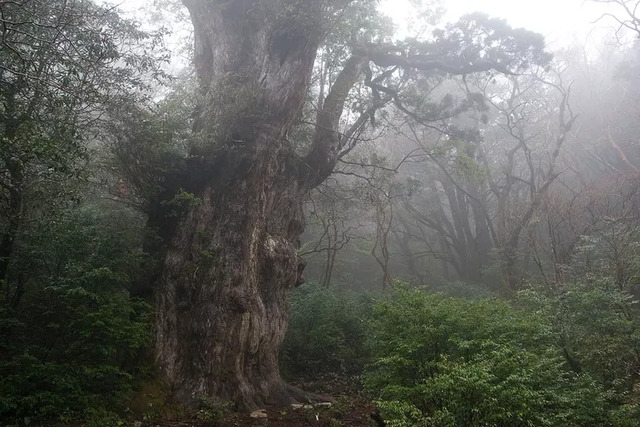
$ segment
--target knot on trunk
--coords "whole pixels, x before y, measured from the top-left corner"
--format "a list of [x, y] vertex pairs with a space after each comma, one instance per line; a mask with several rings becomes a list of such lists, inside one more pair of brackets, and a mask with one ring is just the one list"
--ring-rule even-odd
[[250, 310], [251, 306], [255, 303], [255, 298], [250, 295], [245, 289], [237, 288], [233, 288], [229, 290], [227, 295], [228, 299], [228, 305], [234, 312], [239, 313], [245, 313]]
[[289, 263], [297, 257], [295, 249], [292, 243], [282, 236], [269, 236], [265, 239], [264, 248], [265, 258], [270, 261], [279, 263], [282, 262]]
[[266, 270], [271, 277], [282, 283], [287, 283], [291, 286], [297, 286], [305, 282], [303, 271], [306, 265], [306, 261], [297, 254], [294, 244], [281, 236], [269, 236], [265, 239], [264, 248], [264, 254]]

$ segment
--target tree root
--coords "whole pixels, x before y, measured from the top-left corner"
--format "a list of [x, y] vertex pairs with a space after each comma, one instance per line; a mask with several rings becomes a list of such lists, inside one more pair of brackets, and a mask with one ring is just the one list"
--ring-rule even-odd
[[285, 391], [290, 397], [293, 401], [288, 403], [296, 403], [311, 404], [320, 403], [324, 402], [335, 403], [335, 399], [329, 396], [314, 393], [305, 391], [301, 389], [285, 383], [284, 385]]

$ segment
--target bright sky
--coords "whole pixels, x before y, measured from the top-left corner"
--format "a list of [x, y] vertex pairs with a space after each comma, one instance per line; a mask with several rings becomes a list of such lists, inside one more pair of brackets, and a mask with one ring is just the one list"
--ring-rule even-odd
[[[605, 9], [603, 5], [595, 4], [587, 0], [442, 0], [442, 4], [447, 11], [445, 21], [454, 21], [461, 15], [472, 12], [479, 11], [486, 13], [491, 16], [505, 18], [513, 27], [523, 27], [541, 33], [546, 37], [551, 50], [571, 44], [575, 41], [584, 42], [590, 39], [602, 37], [602, 33], [614, 26], [614, 21], [606, 19], [594, 23], [602, 14]], [[382, 0], [381, 9], [384, 13], [392, 16], [401, 29], [406, 26], [405, 21], [415, 14], [408, 0]]]
[[[604, 18], [595, 23], [607, 9], [607, 5], [597, 4], [589, 0], [441, 0], [443, 6], [447, 11], [444, 21], [455, 21], [461, 15], [477, 11], [484, 12], [491, 16], [505, 18], [513, 27], [523, 27], [545, 35], [550, 51], [578, 43], [587, 45], [599, 40], [606, 34], [610, 34], [615, 22], [609, 18]], [[414, 34], [407, 23], [416, 15], [416, 11], [412, 8], [411, 3], [420, 3], [421, 0], [381, 0], [380, 9], [386, 14], [394, 18], [401, 37]], [[135, 13], [144, 4], [151, 4], [154, 0], [104, 0], [114, 4], [119, 4], [121, 9]], [[422, 0], [428, 4], [431, 0]]]

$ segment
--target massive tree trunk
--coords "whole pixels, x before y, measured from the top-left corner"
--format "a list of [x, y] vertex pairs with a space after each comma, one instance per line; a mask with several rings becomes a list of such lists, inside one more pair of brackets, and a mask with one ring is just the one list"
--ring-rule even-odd
[[[321, 34], [322, 2], [305, 2], [292, 7], [295, 1], [236, 1], [184, 0], [193, 20], [195, 32], [195, 63], [203, 94], [196, 122], [197, 142], [185, 171], [181, 175], [166, 178], [184, 199], [166, 200], [157, 206], [178, 205], [188, 199], [182, 210], [183, 217], [167, 230], [166, 213], [151, 215], [150, 221], [162, 229], [166, 247], [157, 298], [157, 359], [178, 400], [186, 403], [200, 395], [210, 395], [232, 400], [249, 409], [268, 404], [283, 404], [302, 397], [280, 379], [277, 354], [287, 325], [287, 295], [294, 286], [302, 282], [303, 262], [296, 253], [298, 238], [303, 229], [302, 197], [307, 188], [294, 153], [285, 138], [307, 94], [313, 64]], [[185, 197], [180, 188], [194, 195]]]
[[158, 299], [157, 352], [159, 360], [179, 400], [188, 401], [199, 395], [213, 395], [239, 402], [248, 408], [267, 404], [286, 403], [291, 397], [279, 376], [277, 356], [287, 323], [286, 308], [288, 291], [301, 280], [302, 263], [295, 251], [295, 243], [303, 224], [297, 185], [288, 179], [277, 179], [265, 172], [272, 162], [264, 161], [255, 171], [228, 181], [208, 184], [201, 194], [202, 201], [177, 228], [172, 244], [167, 251]]

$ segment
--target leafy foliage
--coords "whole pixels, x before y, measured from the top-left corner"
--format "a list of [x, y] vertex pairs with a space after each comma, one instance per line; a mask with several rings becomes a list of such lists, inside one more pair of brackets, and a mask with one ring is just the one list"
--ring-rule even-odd
[[554, 347], [550, 325], [540, 316], [511, 308], [506, 302], [490, 299], [471, 301], [444, 297], [440, 295], [399, 289], [392, 298], [379, 304], [375, 310], [372, 343], [375, 362], [368, 371], [365, 379], [367, 387], [378, 396], [382, 414], [393, 425], [602, 425], [607, 423], [609, 393], [590, 376], [573, 372], [567, 367], [558, 348]]
[[123, 107], [146, 99], [150, 77], [161, 77], [156, 59], [151, 53], [161, 41], [160, 34], [152, 35], [139, 30], [137, 23], [122, 19], [111, 9], [99, 7], [88, 1], [56, 1], [5, 2], [1, 5], [4, 29], [0, 39], [5, 47], [0, 54], [0, 142], [0, 182], [2, 186], [2, 202], [7, 204], [18, 192], [24, 200], [29, 196], [36, 198], [43, 196], [49, 198], [65, 189], [55, 182], [65, 182], [77, 176], [85, 165], [88, 153], [86, 141], [101, 135], [106, 121]]
[[95, 187], [86, 185], [90, 179], [100, 179], [95, 162], [99, 146], [109, 130], [107, 123], [120, 113], [148, 100], [150, 84], [163, 76], [158, 55], [162, 34], [141, 32], [138, 23], [121, 18], [113, 8], [102, 7], [85, 0], [34, 1], [1, 3], [2, 26], [0, 59], [0, 418], [25, 423], [42, 420], [110, 417], [130, 385], [142, 349], [149, 343], [148, 304], [131, 296], [130, 289], [138, 274], [149, 261], [140, 249], [142, 217], [109, 203], [81, 203]]
[[141, 355], [150, 338], [147, 303], [130, 296], [128, 287], [148, 260], [138, 249], [140, 238], [140, 218], [110, 206], [87, 206], [80, 211], [59, 213], [55, 222], [47, 223], [45, 228], [37, 229], [24, 244], [15, 262], [24, 270], [25, 290], [19, 300], [7, 301], [7, 294], [2, 292], [0, 319], [0, 415], [3, 419], [30, 420], [70, 420], [84, 417], [102, 408], [117, 408], [130, 385]]
[[97, 6], [88, 0], [3, 2], [1, 8], [3, 29], [0, 39], [4, 48], [0, 51], [0, 173], [0, 280], [5, 280], [8, 286], [15, 288], [17, 279], [11, 269], [13, 254], [31, 220], [67, 207], [70, 201], [78, 200], [81, 185], [90, 175], [89, 165], [94, 156], [90, 147], [96, 147], [107, 131], [106, 122], [128, 106], [148, 100], [150, 82], [163, 76], [155, 53], [161, 41], [161, 34], [151, 34], [141, 31], [136, 22], [123, 19], [112, 9]]
[[365, 346], [366, 330], [366, 322], [374, 301], [373, 297], [309, 284], [294, 291], [291, 297], [291, 310], [290, 325], [281, 350], [281, 364], [285, 372], [291, 375], [327, 374], [353, 375], [360, 372], [367, 360], [367, 350]]
[[577, 372], [585, 372], [609, 388], [616, 391], [620, 400], [632, 390], [634, 378], [640, 364], [638, 356], [640, 348], [640, 317], [633, 296], [617, 288], [612, 282], [601, 281], [594, 283], [565, 285], [560, 292], [523, 291], [518, 297], [519, 303], [543, 315], [550, 322], [557, 346], [561, 348], [572, 369]]

